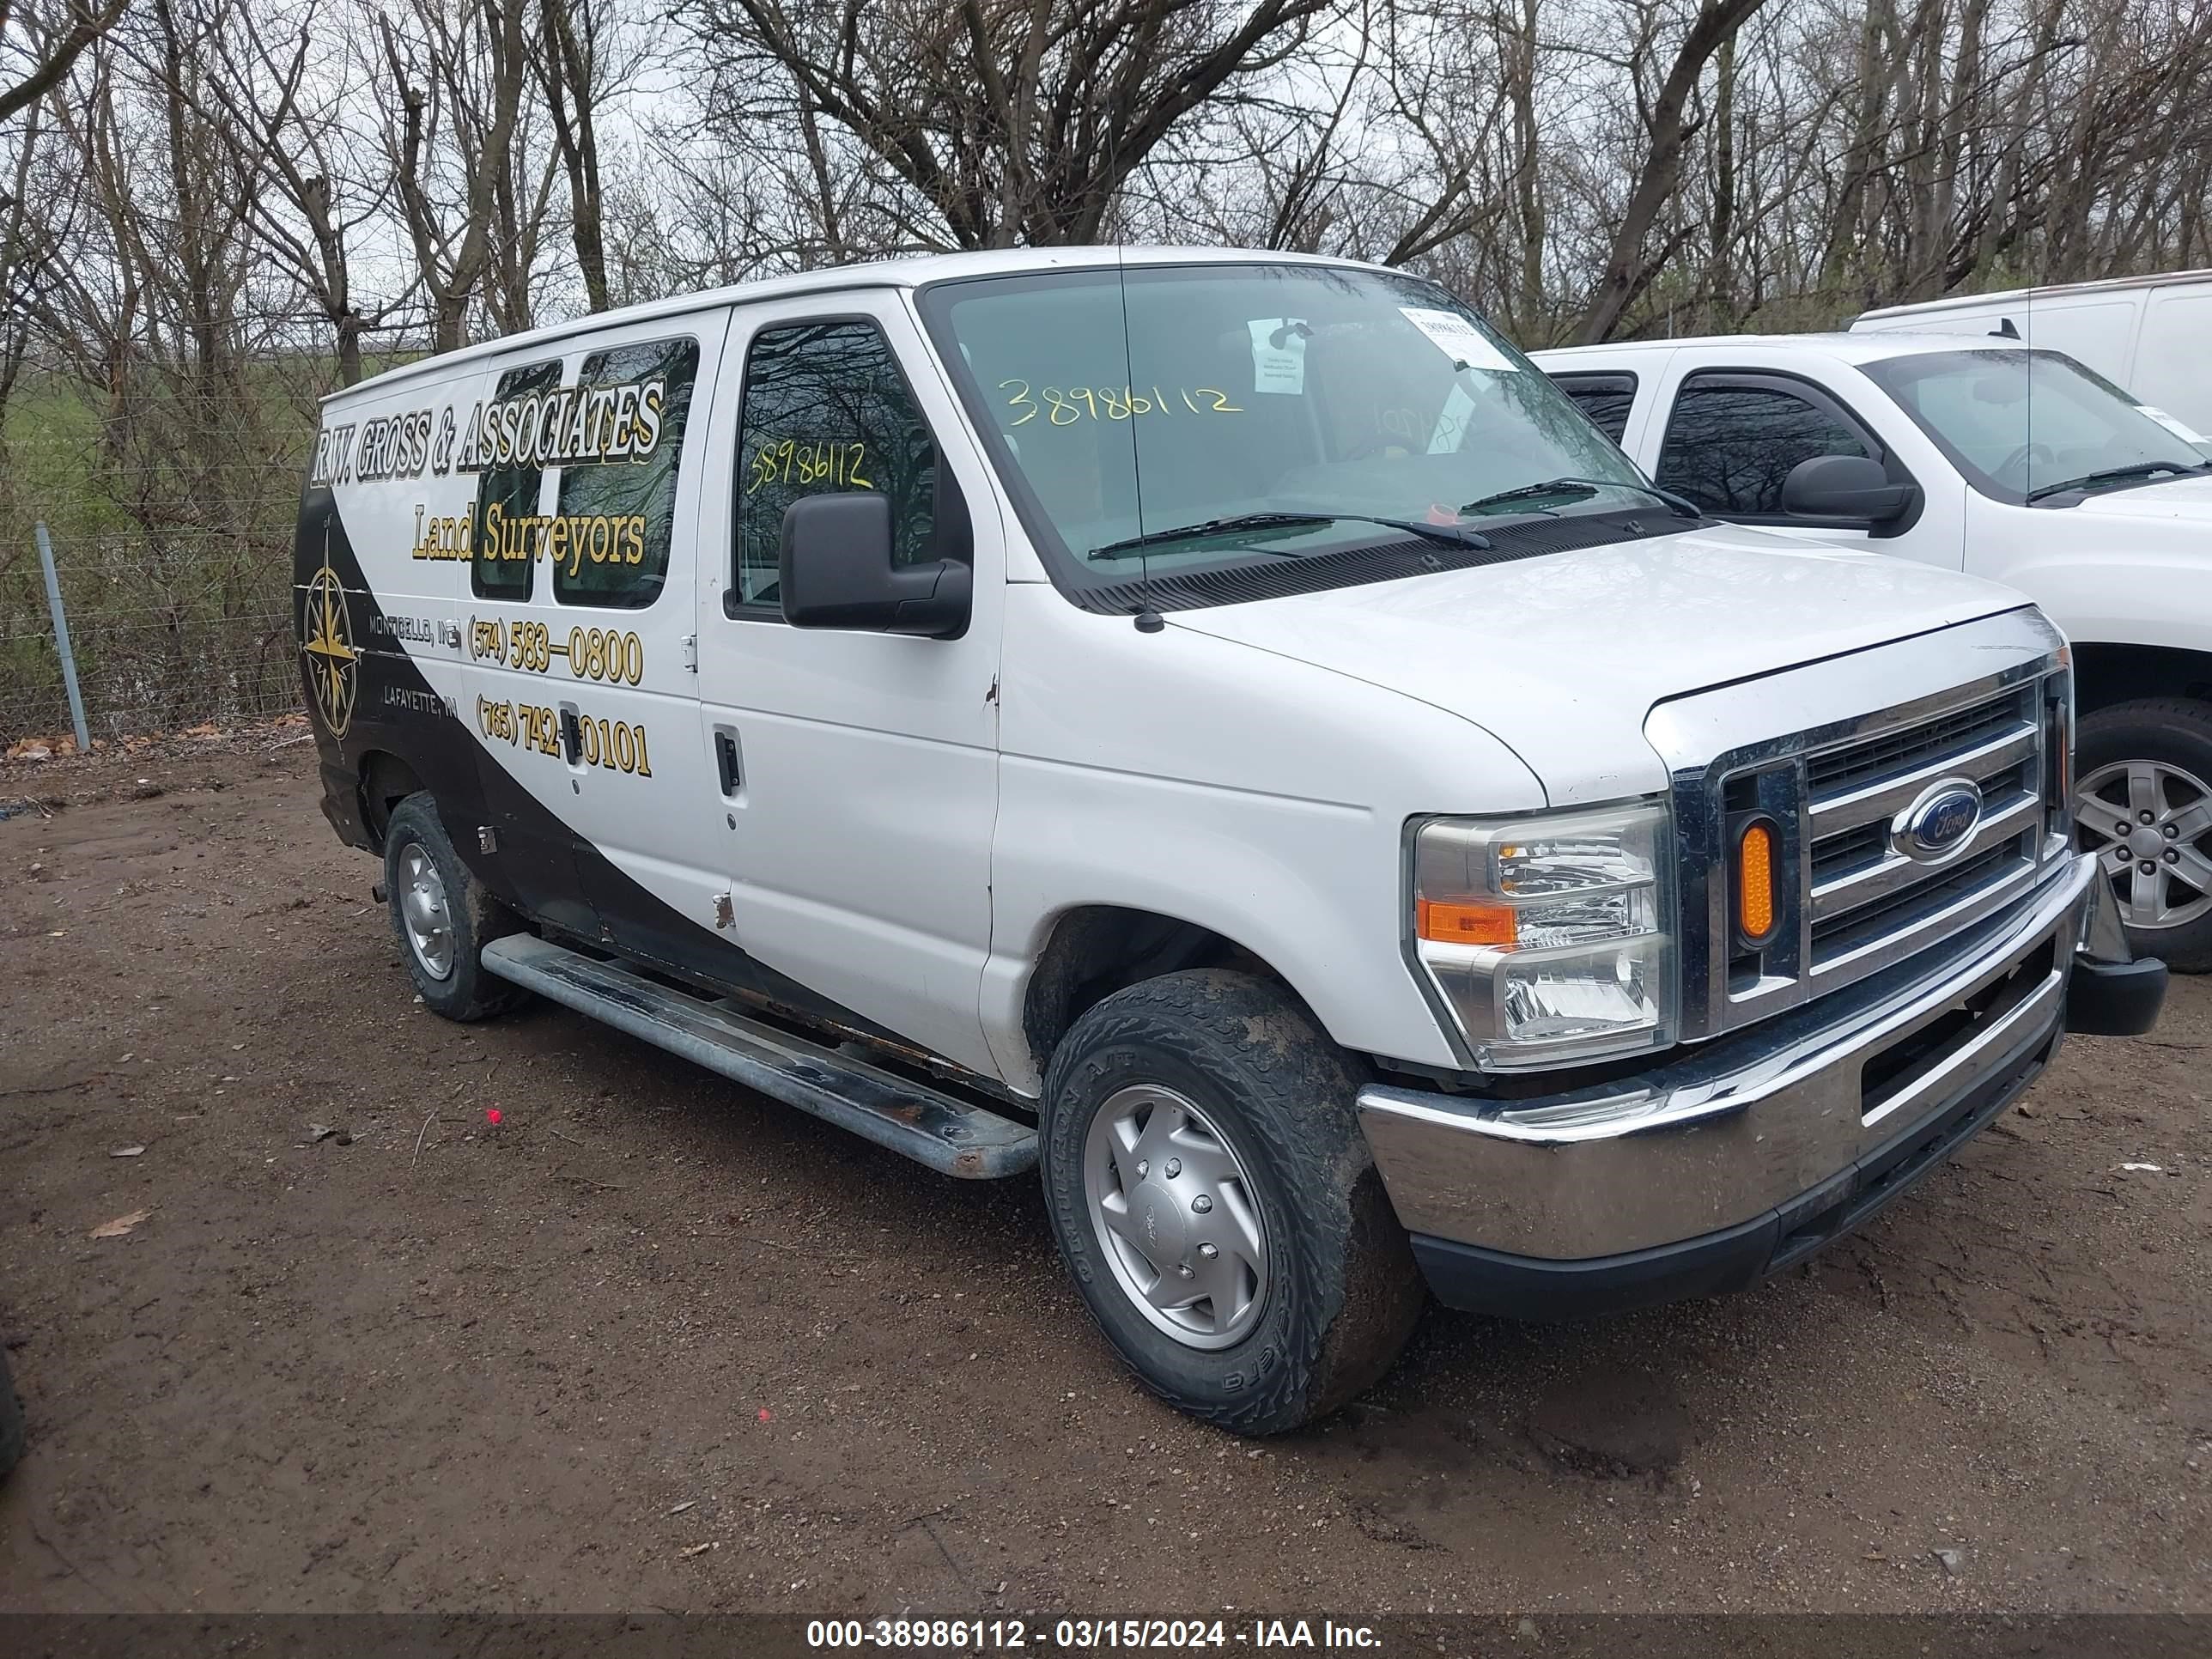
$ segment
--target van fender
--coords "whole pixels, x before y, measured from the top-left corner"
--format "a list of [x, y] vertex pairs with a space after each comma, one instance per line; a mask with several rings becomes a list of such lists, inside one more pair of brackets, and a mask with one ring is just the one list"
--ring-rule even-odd
[[[1449, 1068], [1458, 1064], [1404, 957], [1402, 826], [1354, 809], [1279, 799], [1257, 805], [1249, 795], [1228, 805], [1189, 786], [1066, 769], [1047, 791], [1026, 791], [1010, 777], [1002, 788], [994, 866], [994, 951], [983, 967], [981, 1020], [1003, 1081], [1018, 1094], [1036, 1096], [1048, 1055], [1035, 1051], [1024, 1022], [1031, 978], [1061, 920], [1086, 907], [1113, 907], [1203, 928], [1256, 959], [1305, 1002], [1334, 1039], [1348, 1048]], [[1146, 798], [1164, 790], [1181, 796], [1170, 806]], [[1263, 811], [1273, 822], [1255, 825], [1253, 811]]]

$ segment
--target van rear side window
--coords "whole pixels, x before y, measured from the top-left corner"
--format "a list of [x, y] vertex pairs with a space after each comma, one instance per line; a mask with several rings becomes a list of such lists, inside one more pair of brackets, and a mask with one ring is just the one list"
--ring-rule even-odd
[[[544, 468], [534, 463], [486, 469], [480, 476], [474, 519], [474, 556], [471, 559], [472, 592], [476, 596], [527, 602], [533, 590], [532, 544], [526, 538], [506, 538], [496, 532], [501, 524], [537, 514]], [[500, 377], [494, 395], [499, 404], [551, 392], [559, 386], [562, 363], [559, 359], [507, 371]]]
[[544, 534], [556, 601], [564, 604], [639, 610], [653, 604], [665, 584], [671, 544], [678, 466], [699, 358], [697, 340], [687, 337], [622, 346], [592, 354], [584, 361], [577, 389], [576, 404], [590, 411], [595, 394], [605, 400], [615, 434], [605, 459], [567, 465], [561, 470], [556, 518]]
[[851, 319], [763, 328], [748, 349], [739, 436], [733, 604], [761, 611], [779, 605], [781, 526], [785, 509], [803, 495], [829, 492], [880, 491], [890, 498], [896, 563], [908, 564], [933, 558], [936, 446], [881, 331], [872, 321]]

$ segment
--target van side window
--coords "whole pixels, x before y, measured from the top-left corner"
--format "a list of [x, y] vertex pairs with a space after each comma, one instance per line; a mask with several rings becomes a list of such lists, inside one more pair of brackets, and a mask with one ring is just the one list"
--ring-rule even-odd
[[[543, 467], [534, 463], [488, 468], [480, 474], [472, 529], [471, 590], [476, 596], [526, 602], [532, 595], [533, 561], [530, 538], [507, 536], [501, 532], [507, 521], [537, 515]], [[501, 403], [552, 391], [560, 384], [562, 363], [559, 359], [509, 370], [500, 376], [492, 399]]]
[[1638, 380], [1633, 374], [1557, 374], [1551, 377], [1599, 430], [1617, 445], [1621, 443], [1635, 399]]
[[1782, 516], [1783, 483], [1794, 467], [1808, 459], [1834, 454], [1882, 459], [1877, 447], [1831, 410], [1779, 383], [1749, 384], [1739, 377], [1691, 378], [1680, 392], [1669, 418], [1654, 480], [1718, 517]]
[[738, 436], [732, 603], [771, 611], [779, 604], [779, 556], [783, 513], [806, 494], [877, 490], [890, 498], [896, 563], [927, 562], [933, 555], [937, 454], [933, 440], [880, 329], [872, 321], [851, 319], [768, 327], [755, 335], [748, 351]]
[[699, 358], [697, 340], [686, 337], [615, 347], [590, 355], [582, 365], [574, 404], [603, 459], [562, 467], [556, 513], [541, 537], [558, 603], [638, 610], [652, 605], [664, 586], [670, 552], [678, 467]]

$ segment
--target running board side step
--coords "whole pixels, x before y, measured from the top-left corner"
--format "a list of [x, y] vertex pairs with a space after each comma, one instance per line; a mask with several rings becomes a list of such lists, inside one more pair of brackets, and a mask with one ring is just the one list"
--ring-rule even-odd
[[1035, 1167], [1038, 1152], [1036, 1131], [1012, 1119], [751, 1018], [732, 1002], [670, 988], [623, 967], [526, 933], [495, 939], [480, 952], [483, 967], [501, 977], [951, 1176], [976, 1179], [1012, 1176]]

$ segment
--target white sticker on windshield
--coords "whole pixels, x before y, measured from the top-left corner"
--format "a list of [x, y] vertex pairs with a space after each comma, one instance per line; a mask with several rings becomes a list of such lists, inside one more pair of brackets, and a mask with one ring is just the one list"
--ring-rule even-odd
[[1249, 324], [1254, 364], [1254, 389], [1255, 392], [1299, 395], [1303, 393], [1306, 342], [1311, 330], [1300, 319], [1253, 319]]
[[1459, 451], [1469, 416], [1473, 414], [1476, 407], [1474, 400], [1462, 385], [1455, 383], [1452, 386], [1437, 418], [1427, 453], [1432, 454], [1454, 453]]
[[2185, 441], [2195, 446], [2203, 446], [2212, 441], [2199, 434], [2175, 417], [2156, 407], [2139, 404], [2139, 411], [2155, 422]]
[[1493, 372], [1516, 372], [1516, 367], [1471, 321], [1461, 314], [1439, 309], [1401, 307], [1401, 313], [1458, 364]]

